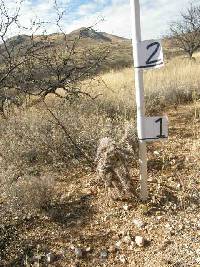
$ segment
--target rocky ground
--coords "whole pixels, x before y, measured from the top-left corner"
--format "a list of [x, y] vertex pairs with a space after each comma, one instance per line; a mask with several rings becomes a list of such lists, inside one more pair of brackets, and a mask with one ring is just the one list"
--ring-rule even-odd
[[[148, 171], [150, 195], [147, 203], [141, 203], [138, 199], [138, 190], [136, 188], [135, 199], [128, 202], [114, 201], [109, 199], [102, 183], [96, 179], [95, 174], [88, 171], [75, 170], [60, 174], [53, 174], [56, 178], [57, 201], [48, 211], [36, 216], [25, 217], [22, 221], [16, 220], [6, 223], [1, 229], [10, 241], [1, 251], [0, 266], [51, 266], [84, 267], [113, 266], [117, 267], [124, 266], [150, 267], [179, 266], [200, 266], [200, 214], [199, 210], [200, 194], [200, 120], [198, 112], [194, 105], [188, 105], [179, 107], [168, 112], [170, 129], [169, 130], [169, 141], [148, 144]], [[138, 169], [132, 169], [132, 174], [138, 189]]]

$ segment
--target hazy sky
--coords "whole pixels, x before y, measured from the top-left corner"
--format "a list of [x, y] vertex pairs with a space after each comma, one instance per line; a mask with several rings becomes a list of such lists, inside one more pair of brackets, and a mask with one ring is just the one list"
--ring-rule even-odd
[[[131, 38], [130, 9], [130, 0], [57, 0], [58, 5], [60, 8], [60, 12], [65, 11], [62, 24], [63, 29], [68, 33], [75, 29], [85, 26], [97, 25], [95, 27], [98, 31], [103, 31], [121, 36]], [[145, 39], [155, 38], [167, 33], [169, 23], [179, 17], [180, 12], [185, 10], [189, 6], [190, 0], [140, 0], [141, 8], [142, 35], [144, 40]], [[55, 0], [25, 0], [21, 7], [21, 23], [25, 25], [29, 24], [30, 19], [36, 16], [43, 21], [54, 22], [56, 19], [55, 9], [53, 8]], [[56, 32], [57, 31], [55, 23], [48, 24], [48, 33]], [[5, 0], [5, 3], [12, 8], [14, 4], [14, 0]], [[193, 0], [193, 4], [200, 4], [200, 0]]]

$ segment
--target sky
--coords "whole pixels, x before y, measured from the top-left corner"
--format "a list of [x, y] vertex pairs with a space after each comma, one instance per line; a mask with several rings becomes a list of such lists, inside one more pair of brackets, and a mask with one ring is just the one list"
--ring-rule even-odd
[[[130, 0], [25, 0], [20, 6], [21, 9], [20, 24], [28, 28], [31, 20], [36, 20], [44, 23], [47, 33], [53, 33], [58, 31], [58, 27], [55, 22], [58, 17], [58, 13], [60, 14], [64, 12], [59, 24], [66, 33], [70, 32], [81, 27], [93, 26], [96, 30], [105, 32], [128, 38], [131, 38], [131, 21]], [[168, 31], [170, 22], [177, 20], [182, 12], [188, 7], [192, 0], [140, 0], [141, 14], [142, 39], [147, 39], [158, 38], [168, 34]], [[15, 1], [19, 3], [19, 0], [4, 0], [6, 5], [12, 13], [16, 6]], [[200, 0], [193, 0], [193, 4], [200, 4]], [[55, 7], [55, 1], [57, 1], [57, 13]], [[41, 29], [36, 32], [40, 33]], [[35, 25], [35, 30], [38, 28]], [[22, 30], [25, 34], [25, 29]]]

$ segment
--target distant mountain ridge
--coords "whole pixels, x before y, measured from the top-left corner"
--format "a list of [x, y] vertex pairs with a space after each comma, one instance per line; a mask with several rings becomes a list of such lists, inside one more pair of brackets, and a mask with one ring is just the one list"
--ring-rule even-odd
[[[77, 37], [81, 36], [80, 42], [80, 46], [82, 50], [93, 49], [100, 49], [106, 46], [110, 52], [106, 60], [104, 65], [101, 69], [105, 71], [112, 69], [118, 69], [132, 66], [133, 64], [132, 47], [131, 40], [126, 38], [121, 37], [111, 34], [104, 32], [100, 32], [96, 31], [92, 28], [87, 28], [83, 27], [69, 33], [65, 35], [65, 42], [69, 43], [74, 41]], [[47, 35], [38, 35], [32, 36], [33, 40], [37, 41], [37, 45], [42, 45], [46, 43], [53, 47], [58, 47], [62, 50], [65, 46], [63, 37], [63, 33], [54, 33]], [[15, 47], [20, 46], [25, 48], [29, 46], [31, 41], [31, 37], [27, 35], [19, 35], [8, 39], [6, 42], [10, 45], [15, 46]], [[165, 55], [166, 57], [170, 57], [174, 55], [176, 51], [172, 49], [173, 45], [170, 39], [164, 39], [163, 43]], [[1, 45], [0, 47], [0, 53], [1, 51]]]
[[79, 34], [84, 38], [89, 38], [102, 41], [110, 42], [117, 41], [119, 42], [124, 41], [128, 41], [129, 39], [121, 37], [111, 34], [104, 32], [98, 32], [91, 28], [87, 28], [83, 27], [79, 29], [71, 32], [69, 35]]

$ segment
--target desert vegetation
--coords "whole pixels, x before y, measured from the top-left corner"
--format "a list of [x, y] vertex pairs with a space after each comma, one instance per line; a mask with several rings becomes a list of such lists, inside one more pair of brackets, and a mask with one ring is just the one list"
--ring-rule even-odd
[[[0, 145], [1, 149], [1, 222], [4, 226], [1, 238], [1, 249], [3, 258], [12, 258], [8, 251], [12, 248], [17, 253], [15, 248], [11, 247], [16, 237], [7, 237], [8, 231], [5, 227], [10, 227], [11, 221], [15, 228], [20, 222], [22, 226], [27, 220], [31, 221], [52, 211], [61, 200], [64, 194], [61, 194], [62, 180], [70, 184], [71, 174], [84, 176], [94, 172], [95, 166], [94, 161], [99, 140], [104, 137], [110, 137], [117, 142], [122, 138], [127, 123], [134, 126], [135, 120], [135, 107], [133, 79], [133, 69], [125, 69], [120, 71], [111, 71], [100, 76], [95, 79], [82, 81], [80, 89], [89, 94], [70, 101], [50, 93], [45, 99], [45, 103], [40, 102], [36, 105], [29, 105], [14, 109], [7, 119], [1, 119]], [[155, 115], [171, 110], [177, 113], [180, 105], [186, 105], [193, 103], [195, 108], [191, 114], [187, 114], [194, 123], [199, 120], [199, 75], [200, 69], [197, 62], [190, 62], [182, 58], [174, 58], [163, 69], [145, 73], [146, 101], [147, 113]], [[138, 167], [137, 158], [137, 149], [130, 161], [132, 172], [137, 172]], [[97, 180], [90, 179], [94, 182], [94, 193], [100, 185]], [[80, 189], [75, 185], [73, 197], [77, 196]], [[198, 157], [198, 144], [194, 148], [194, 152]], [[62, 96], [63, 90], [57, 91]], [[198, 139], [198, 131], [194, 133]], [[22, 252], [24, 258], [27, 252]], [[30, 104], [34, 100], [29, 98]], [[17, 263], [21, 262], [19, 257]], [[137, 148], [137, 139], [135, 143]]]
[[[194, 54], [196, 61], [185, 58], [180, 49], [172, 46], [174, 40], [168, 39], [163, 41], [166, 54], [165, 68], [144, 72], [146, 115], [161, 115], [165, 113], [169, 114], [170, 130], [168, 142], [148, 144], [148, 169], [150, 196], [147, 203], [140, 203], [138, 196], [139, 183], [138, 144], [135, 127], [136, 114], [133, 64], [130, 40], [103, 33], [97, 33], [91, 28], [82, 28], [67, 35], [59, 28], [63, 13], [58, 13], [57, 25], [61, 32], [50, 35], [43, 34], [21, 35], [10, 38], [7, 35], [9, 27], [18, 23], [19, 9], [14, 10], [13, 16], [8, 15], [6, 7], [1, 0], [0, 11], [5, 22], [0, 29], [0, 113], [0, 266], [108, 266], [196, 266], [200, 263], [198, 246], [199, 238], [199, 164], [200, 134], [199, 130], [200, 114], [200, 59], [198, 50]], [[123, 162], [123, 169], [117, 174], [123, 189], [132, 198], [118, 201], [110, 199], [104, 181], [112, 182], [116, 174], [109, 164], [113, 162], [118, 168], [119, 162]], [[127, 129], [131, 129], [131, 139], [128, 140]], [[109, 144], [105, 150], [104, 143]], [[128, 183], [123, 179], [128, 177]]]

